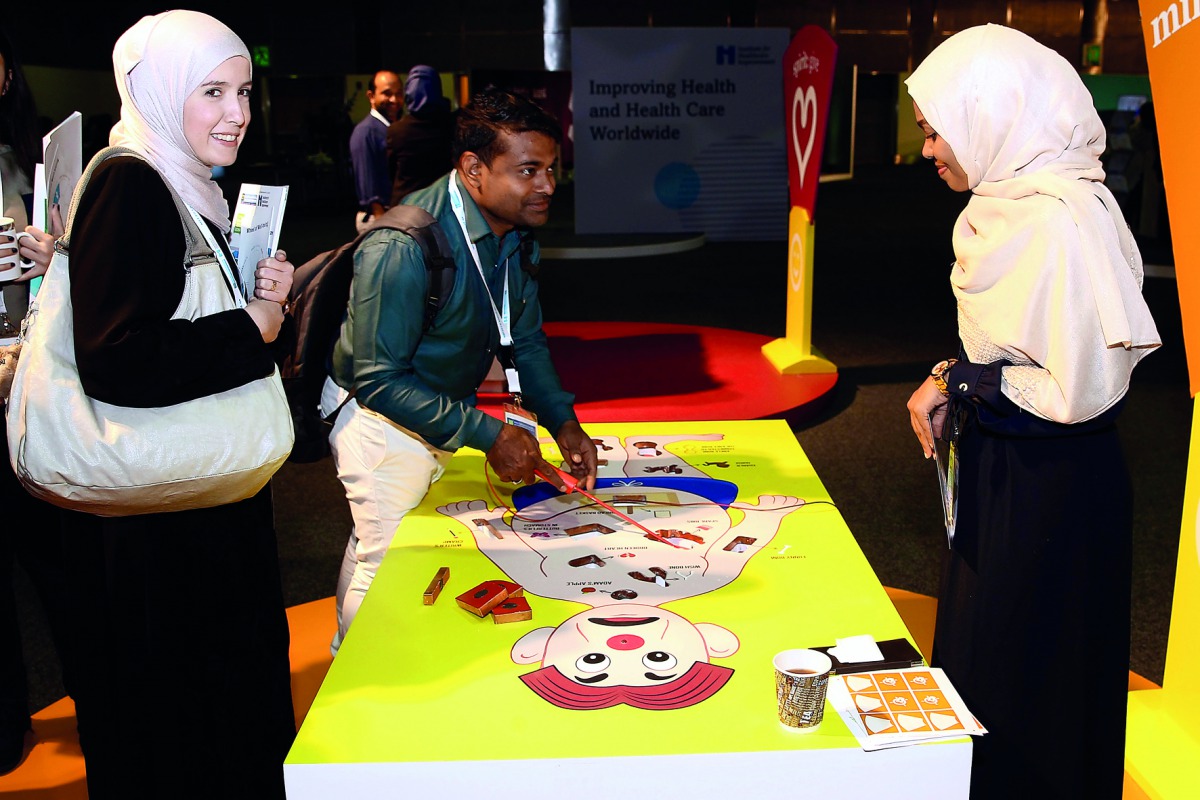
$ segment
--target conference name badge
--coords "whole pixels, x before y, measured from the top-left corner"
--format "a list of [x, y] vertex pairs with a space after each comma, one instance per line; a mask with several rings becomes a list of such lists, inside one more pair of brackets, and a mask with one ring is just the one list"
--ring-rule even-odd
[[512, 403], [506, 403], [503, 405], [504, 419], [507, 424], [514, 425], [527, 431], [536, 438], [537, 434], [537, 417], [533, 412]]

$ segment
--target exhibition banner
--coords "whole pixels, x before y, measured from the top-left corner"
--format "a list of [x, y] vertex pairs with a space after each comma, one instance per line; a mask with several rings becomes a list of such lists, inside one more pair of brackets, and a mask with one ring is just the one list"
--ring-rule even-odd
[[[1200, 200], [1193, 189], [1200, 180], [1200, 162], [1195, 149], [1195, 54], [1200, 51], [1200, 23], [1192, 24], [1197, 18], [1194, 3], [1142, 0], [1142, 20], [1167, 199], [1172, 221], [1172, 240], [1192, 395], [1200, 388], [1200, 273], [1200, 230], [1190, 222], [1200, 216]], [[1200, 639], [1200, 563], [1198, 559], [1197, 498], [1200, 493], [1197, 454], [1197, 428], [1193, 425], [1187, 494], [1188, 504], [1184, 512], [1184, 535], [1181, 543], [1164, 686], [1168, 688], [1190, 687], [1188, 706], [1200, 715]]]
[[713, 240], [781, 240], [786, 234], [787, 200], [783, 117], [777, 99], [782, 91], [781, 66], [789, 35], [785, 29], [576, 28], [572, 32], [573, 103], [577, 233], [703, 233]]
[[[1147, 797], [1183, 797], [1195, 794], [1196, 759], [1200, 756], [1200, 582], [1200, 400], [1196, 401], [1193, 423], [1163, 689], [1130, 693], [1126, 746], [1126, 768]], [[1200, 177], [1200, 160], [1195, 153], [1194, 72], [1195, 55], [1200, 49], [1200, 12], [1195, 1], [1140, 0], [1141, 19], [1151, 85], [1164, 181], [1172, 224], [1172, 243], [1192, 396], [1200, 389], [1200, 274], [1200, 234], [1193, 223], [1200, 206], [1193, 189]]]
[[1200, 180], [1200, 162], [1195, 153], [1196, 126], [1194, 90], [1195, 57], [1200, 47], [1200, 14], [1194, 1], [1141, 0], [1140, 7], [1165, 187], [1172, 225], [1172, 240], [1192, 395], [1200, 393], [1200, 271], [1200, 231], [1190, 223], [1200, 212], [1200, 200], [1193, 189]]
[[784, 56], [784, 92], [788, 147], [787, 152], [791, 207], [804, 207], [809, 221], [815, 221], [815, 202], [824, 145], [836, 60], [837, 46], [827, 32], [817, 26], [809, 25], [801, 29], [793, 39]]

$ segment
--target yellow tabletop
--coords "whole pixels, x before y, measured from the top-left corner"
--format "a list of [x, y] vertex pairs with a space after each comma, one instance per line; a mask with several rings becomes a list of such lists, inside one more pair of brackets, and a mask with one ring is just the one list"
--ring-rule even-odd
[[[405, 518], [285, 764], [290, 798], [319, 797], [351, 788], [365, 796], [392, 797], [399, 788], [468, 791], [520, 789], [522, 797], [563, 797], [552, 775], [579, 777], [591, 789], [627, 790], [636, 779], [663, 780], [668, 769], [672, 791], [710, 797], [763, 782], [759, 793], [794, 796], [796, 767], [806, 766], [806, 785], [862, 796], [909, 783], [929, 797], [966, 797], [971, 745], [966, 740], [866, 754], [831, 708], [816, 733], [797, 734], [777, 722], [771, 657], [782, 649], [834, 644], [836, 638], [866, 633], [880, 640], [909, 635], [786, 423], [781, 421], [589, 424], [604, 461], [595, 495], [667, 540], [658, 540], [578, 494], [564, 495], [486, 481], [484, 456], [464, 449], [418, 509]], [[533, 619], [504, 623], [465, 611], [455, 600], [491, 580], [522, 585]], [[440, 568], [449, 567], [449, 580], [434, 605], [424, 605], [422, 595]], [[557, 464], [558, 451], [546, 437], [544, 454]]]

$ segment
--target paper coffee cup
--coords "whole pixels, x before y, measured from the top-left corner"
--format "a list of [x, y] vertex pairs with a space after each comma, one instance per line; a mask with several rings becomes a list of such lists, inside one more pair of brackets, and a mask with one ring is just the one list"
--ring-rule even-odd
[[828, 680], [832, 672], [832, 660], [825, 654], [811, 649], [793, 649], [780, 652], [774, 658], [775, 678], [779, 720], [786, 727], [804, 731], [812, 731], [818, 728], [823, 718]]

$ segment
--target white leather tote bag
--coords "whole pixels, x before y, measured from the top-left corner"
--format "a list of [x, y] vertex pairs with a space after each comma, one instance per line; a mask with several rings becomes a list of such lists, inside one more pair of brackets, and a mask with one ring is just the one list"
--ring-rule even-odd
[[[137, 408], [112, 405], [89, 398], [82, 388], [75, 358], [68, 252], [75, 207], [92, 172], [105, 157], [138, 154], [121, 148], [108, 148], [92, 159], [77, 186], [67, 227], [28, 315], [7, 414], [10, 458], [18, 478], [31, 493], [58, 506], [105, 516], [123, 516], [209, 507], [240, 501], [257, 493], [285, 460], [293, 444], [292, 424], [279, 372], [228, 391], [161, 408]], [[192, 319], [246, 305], [227, 266], [206, 241], [198, 217], [171, 189], [184, 226], [188, 252], [180, 267], [186, 271], [184, 295], [172, 319]]]

